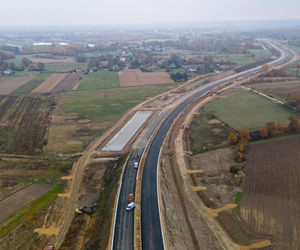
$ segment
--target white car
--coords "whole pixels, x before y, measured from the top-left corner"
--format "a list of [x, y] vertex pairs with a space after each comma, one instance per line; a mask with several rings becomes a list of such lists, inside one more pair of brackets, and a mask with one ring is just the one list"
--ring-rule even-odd
[[135, 202], [132, 202], [128, 204], [126, 210], [129, 211], [135, 208], [136, 206]]
[[139, 165], [139, 163], [138, 162], [134, 162], [134, 169], [138, 169]]

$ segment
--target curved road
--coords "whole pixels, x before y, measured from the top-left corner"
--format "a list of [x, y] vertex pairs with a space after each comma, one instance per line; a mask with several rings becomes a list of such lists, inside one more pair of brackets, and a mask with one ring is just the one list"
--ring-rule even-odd
[[[158, 201], [157, 184], [157, 175], [158, 171], [157, 167], [159, 160], [160, 149], [166, 136], [174, 121], [188, 106], [208, 92], [240, 78], [247, 77], [262, 71], [262, 67], [260, 66], [210, 83], [204, 86], [202, 86], [193, 91], [191, 95], [176, 107], [172, 113], [166, 118], [152, 141], [145, 163], [142, 182], [142, 198], [141, 202], [142, 216], [142, 244], [143, 250], [164, 250], [164, 245], [160, 220], [160, 213]], [[271, 43], [273, 47], [281, 52], [280, 58], [268, 64], [271, 68], [282, 65], [291, 59], [293, 53], [279, 44]]]
[[[134, 230], [134, 225], [133, 211], [127, 213], [126, 209], [128, 194], [135, 192], [136, 176], [136, 172], [133, 168], [133, 161], [137, 159], [137, 154], [141, 155], [145, 148], [146, 144], [157, 126], [159, 128], [151, 143], [148, 153], [146, 157], [142, 181], [141, 219], [142, 225], [142, 246], [144, 250], [159, 250], [164, 249], [164, 245], [160, 220], [160, 215], [157, 188], [157, 167], [159, 160], [159, 153], [163, 142], [168, 132], [177, 116], [194, 101], [206, 94], [206, 93], [240, 78], [244, 78], [262, 71], [262, 67], [260, 66], [207, 84], [190, 91], [178, 106], [171, 110], [165, 110], [159, 114], [157, 118], [150, 123], [146, 134], [143, 139], [146, 142], [141, 147], [133, 150], [129, 159], [125, 167], [121, 185], [117, 207], [112, 243], [112, 250], [129, 250], [133, 249]], [[272, 68], [281, 65], [287, 62], [291, 59], [292, 55], [291, 51], [272, 41], [272, 46], [281, 52], [281, 58], [267, 64]]]

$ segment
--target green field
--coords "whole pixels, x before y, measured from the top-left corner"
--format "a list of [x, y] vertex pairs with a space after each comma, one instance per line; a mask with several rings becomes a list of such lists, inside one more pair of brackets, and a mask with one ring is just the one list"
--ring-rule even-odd
[[269, 50], [265, 49], [249, 49], [248, 51], [256, 57], [254, 58], [261, 59], [266, 59], [271, 57], [272, 55], [272, 54]]
[[76, 63], [72, 64], [45, 64], [46, 68], [46, 71], [51, 72], [67, 73], [68, 72], [76, 69], [77, 68], [86, 69], [86, 64], [83, 64]]
[[81, 81], [79, 85], [78, 90], [83, 90], [102, 89], [108, 89], [117, 88], [121, 85], [119, 85], [119, 81], [118, 72], [102, 71], [100, 72], [94, 72], [84, 76], [82, 81]]
[[279, 122], [283, 124], [288, 124], [288, 117], [292, 115], [296, 115], [298, 114], [282, 105], [275, 104], [263, 98], [249, 92], [244, 91], [237, 93], [231, 94], [230, 96], [221, 98], [211, 102], [206, 105], [205, 110], [213, 113], [220, 119], [226, 123], [230, 126], [235, 129], [247, 129], [251, 131], [257, 129], [264, 127], [266, 123], [273, 121], [274, 122]]
[[[179, 85], [170, 84], [172, 85], [162, 85], [125, 89], [118, 89], [103, 91], [77, 91], [60, 93], [58, 106], [53, 112], [53, 117], [49, 132], [47, 150], [49, 152], [80, 152], [94, 139], [99, 136], [115, 122], [127, 111], [131, 108], [142, 102], [148, 98], [159, 94]], [[88, 123], [82, 123], [79, 121], [88, 119]]]
[[255, 62], [255, 60], [251, 55], [247, 54], [217, 54], [217, 59], [221, 61], [227, 61], [241, 65], [245, 65], [250, 64]]
[[118, 117], [123, 114], [127, 110], [145, 100], [149, 97], [157, 95], [162, 92], [167, 91], [172, 85], [159, 85], [157, 86], [153, 86], [130, 89], [125, 90], [121, 89], [109, 91], [87, 92], [80, 92], [62, 93], [61, 98], [63, 99], [64, 107], [64, 111], [66, 115], [76, 116], [82, 119], [88, 119], [105, 120]]

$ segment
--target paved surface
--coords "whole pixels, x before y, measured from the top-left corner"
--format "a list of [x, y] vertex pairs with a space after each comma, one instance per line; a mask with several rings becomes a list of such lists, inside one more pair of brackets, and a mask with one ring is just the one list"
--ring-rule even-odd
[[[186, 96], [173, 110], [165, 110], [159, 113], [151, 122], [147, 127], [146, 131], [139, 140], [136, 149], [134, 149], [126, 166], [122, 181], [119, 199], [118, 201], [116, 219], [114, 231], [113, 246], [113, 250], [120, 249], [124, 250], [133, 249], [134, 230], [133, 225], [134, 220], [133, 213], [128, 213], [126, 209], [128, 194], [135, 192], [136, 173], [133, 167], [132, 159], [136, 156], [136, 150], [140, 150], [139, 152], [143, 152], [148, 141], [156, 128], [159, 128], [151, 144], [145, 163], [145, 168], [143, 173], [142, 188], [142, 198], [141, 202], [142, 208], [142, 245], [144, 250], [157, 250], [164, 249], [160, 220], [157, 190], [157, 165], [159, 158], [159, 152], [164, 139], [172, 124], [178, 115], [194, 101], [215, 88], [244, 77], [260, 72], [263, 68], [257, 67], [210, 83], [189, 92]], [[289, 60], [289, 56], [285, 56], [273, 62], [269, 63], [270, 68], [283, 64]], [[290, 55], [281, 45], [275, 45], [281, 50]]]
[[0, 218], [0, 223], [2, 223], [14, 214], [19, 210], [32, 201], [38, 198], [49, 191], [50, 189], [49, 187], [33, 184], [13, 194], [1, 201], [0, 202], [0, 211], [1, 209]]
[[109, 151], [121, 151], [135, 134], [139, 129], [146, 121], [150, 116], [153, 112], [141, 111], [136, 113], [120, 131], [107, 143], [107, 145], [102, 148], [102, 150]]
[[[246, 77], [258, 73], [262, 71], [262, 67], [258, 67], [212, 82], [204, 86], [202, 86], [194, 90], [193, 93], [178, 106], [174, 110], [166, 119], [162, 124], [152, 142], [145, 162], [145, 166], [143, 174], [141, 202], [142, 212], [142, 244], [143, 250], [160, 250], [164, 249], [162, 233], [161, 229], [157, 190], [157, 165], [159, 158], [160, 149], [165, 138], [176, 117], [195, 100], [199, 98], [209, 91], [233, 81], [234, 81], [242, 77]], [[288, 61], [291, 57], [291, 53], [281, 46], [276, 44], [276, 47], [282, 52], [282, 56], [276, 61], [269, 63], [269, 67], [274, 67], [282, 64]]]
[[161, 121], [163, 117], [165, 117], [167, 111], [163, 111], [155, 117], [149, 124], [145, 133], [144, 133], [139, 137], [133, 150], [132, 151], [126, 164], [122, 179], [122, 181], [118, 203], [117, 208], [113, 240], [113, 250], [122, 250], [133, 249], [134, 239], [134, 211], [127, 212], [126, 208], [128, 201], [128, 193], [135, 193], [137, 172], [133, 167], [134, 161], [139, 161], [145, 149], [147, 142], [150, 138], [154, 131]]

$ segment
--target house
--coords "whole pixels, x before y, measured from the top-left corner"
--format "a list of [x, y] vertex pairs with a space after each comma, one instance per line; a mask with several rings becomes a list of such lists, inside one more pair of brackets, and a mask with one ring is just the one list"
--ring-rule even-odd
[[7, 69], [3, 71], [0, 71], [0, 75], [4, 76], [8, 76], [12, 74], [14, 72], [10, 69]]

